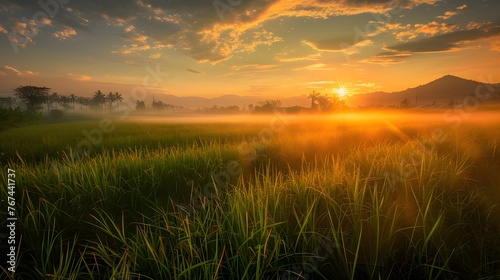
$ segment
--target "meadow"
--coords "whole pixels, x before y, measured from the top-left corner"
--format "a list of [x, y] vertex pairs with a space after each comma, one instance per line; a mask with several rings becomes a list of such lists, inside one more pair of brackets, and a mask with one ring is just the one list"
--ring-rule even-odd
[[[349, 113], [328, 116], [234, 116], [222, 118], [165, 120], [160, 118], [112, 119], [103, 126], [99, 120], [31, 125], [0, 131], [2, 199], [7, 197], [7, 167], [16, 171], [15, 195], [17, 216], [18, 260], [16, 272], [12, 274], [3, 267], [1, 279], [395, 279], [499, 279], [500, 267], [500, 122], [497, 114], [476, 112], [459, 122], [444, 118], [442, 113], [369, 112]], [[2, 210], [1, 227], [6, 228], [7, 214]]]

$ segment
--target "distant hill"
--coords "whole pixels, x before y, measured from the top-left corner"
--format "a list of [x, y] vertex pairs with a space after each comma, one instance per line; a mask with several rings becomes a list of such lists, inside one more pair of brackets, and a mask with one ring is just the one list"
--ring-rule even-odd
[[[157, 100], [161, 100], [162, 102], [177, 106], [182, 106], [192, 108], [203, 108], [215, 106], [231, 106], [236, 105], [240, 107], [247, 106], [250, 104], [257, 105], [258, 102], [274, 98], [269, 98], [254, 96], [225, 95], [212, 98], [192, 96], [183, 97], [167, 94], [155, 94], [154, 97]], [[283, 106], [292, 106], [297, 105], [310, 107], [310, 101], [305, 94], [302, 96], [297, 96], [286, 98], [281, 98]], [[152, 102], [152, 96], [149, 96], [145, 103], [149, 104]]]
[[497, 101], [500, 94], [500, 84], [484, 84], [480, 82], [461, 78], [451, 75], [447, 75], [423, 85], [397, 92], [376, 92], [351, 96], [348, 100], [351, 107], [364, 106], [386, 106], [399, 105], [402, 100], [407, 97], [413, 107], [416, 103], [418, 107], [433, 105], [441, 105], [448, 104], [452, 100], [461, 104], [467, 96], [474, 95], [478, 88], [480, 94], [486, 95], [489, 91], [492, 94], [490, 100], [493, 100], [495, 95]]
[[[410, 101], [411, 106], [414, 106], [417, 98], [417, 107], [430, 106], [437, 106], [449, 104], [451, 100], [461, 104], [468, 95], [473, 95], [478, 87], [481, 93], [486, 94], [488, 90], [493, 88], [492, 96], [500, 96], [500, 84], [484, 84], [480, 82], [465, 79], [451, 75], [447, 75], [423, 85], [396, 92], [385, 92], [381, 91], [363, 94], [358, 94], [350, 97], [346, 100], [348, 105], [354, 108], [360, 106], [379, 106], [383, 107], [392, 106], [399, 106], [402, 100], [406, 98]], [[236, 105], [240, 107], [247, 106], [251, 104], [255, 105], [260, 101], [273, 98], [254, 96], [226, 95], [212, 98], [193, 96], [184, 97], [167, 94], [154, 94], [155, 99], [172, 105], [193, 108], [203, 108], [215, 106], [231, 106]], [[301, 95], [284, 98], [279, 98], [284, 106], [297, 106], [310, 107], [310, 101], [306, 95]], [[150, 105], [152, 99], [151, 94], [145, 102]], [[500, 101], [497, 97], [496, 100]]]

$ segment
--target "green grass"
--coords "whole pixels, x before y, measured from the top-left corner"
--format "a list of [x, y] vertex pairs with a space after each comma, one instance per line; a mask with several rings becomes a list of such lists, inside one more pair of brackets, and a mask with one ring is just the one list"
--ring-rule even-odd
[[[90, 131], [99, 127], [98, 122], [48, 124], [18, 128], [0, 132], [3, 172], [0, 181], [7, 182], [6, 167], [16, 170], [17, 233], [21, 240], [19, 266], [14, 276], [3, 271], [3, 278], [28, 279], [407, 279], [495, 279], [500, 273], [500, 184], [499, 123], [464, 124], [455, 130], [444, 123], [419, 124], [420, 119], [357, 121], [311, 118], [290, 120], [283, 130], [272, 131], [268, 122], [222, 123], [139, 123], [114, 121], [115, 129], [103, 135], [102, 142], [94, 146], [92, 153], [79, 155], [75, 148], [83, 137], [82, 130]], [[7, 196], [7, 188], [2, 187], [2, 196]]]

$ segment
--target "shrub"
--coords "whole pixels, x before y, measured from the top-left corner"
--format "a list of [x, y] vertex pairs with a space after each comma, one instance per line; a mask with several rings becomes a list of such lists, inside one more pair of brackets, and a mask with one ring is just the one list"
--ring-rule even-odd
[[0, 108], [0, 118], [3, 122], [0, 122], [0, 130], [8, 129], [9, 128], [19, 126], [25, 123], [39, 119], [42, 115], [39, 113], [32, 113], [26, 112], [22, 110], [18, 107], [14, 108]]

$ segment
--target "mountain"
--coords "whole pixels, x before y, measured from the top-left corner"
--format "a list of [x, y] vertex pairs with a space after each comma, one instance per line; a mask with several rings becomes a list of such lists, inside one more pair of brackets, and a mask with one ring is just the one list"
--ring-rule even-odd
[[[155, 100], [160, 100], [165, 103], [177, 106], [182, 106], [192, 108], [205, 108], [215, 106], [223, 107], [236, 105], [240, 107], [247, 106], [250, 104], [257, 105], [258, 102], [267, 100], [268, 99], [278, 99], [276, 98], [270, 98], [255, 96], [224, 95], [222, 96], [212, 98], [192, 96], [183, 97], [167, 94], [155, 94], [154, 96]], [[305, 94], [302, 96], [297, 96], [286, 98], [281, 98], [283, 106], [291, 106], [298, 105], [308, 107], [310, 106], [310, 101]], [[146, 100], [146, 104], [151, 104], [153, 96], [149, 96]]]
[[[480, 82], [465, 79], [451, 75], [447, 75], [423, 85], [396, 92], [385, 92], [381, 91], [363, 94], [359, 94], [349, 97], [346, 101], [349, 106], [355, 108], [359, 106], [399, 106], [402, 100], [408, 98], [412, 107], [417, 101], [417, 106], [433, 105], [437, 106], [449, 104], [451, 100], [462, 103], [467, 96], [474, 95], [478, 88], [480, 94], [487, 94], [491, 88], [495, 90], [490, 95], [500, 97], [500, 84], [484, 84]], [[215, 106], [229, 106], [236, 105], [240, 107], [247, 106], [250, 104], [256, 105], [259, 101], [263, 101], [267, 99], [278, 99], [269, 97], [253, 96], [225, 95], [212, 98], [192, 96], [183, 97], [167, 94], [155, 94], [153, 98], [175, 106], [182, 106], [192, 108], [205, 108]], [[310, 107], [310, 101], [306, 95], [281, 98], [283, 106], [293, 106], [297, 105], [305, 107]], [[149, 96], [146, 101], [146, 104], [150, 104], [153, 96]]]
[[467, 96], [474, 95], [478, 91], [479, 96], [486, 96], [489, 92], [492, 100], [496, 96], [497, 101], [500, 93], [500, 84], [486, 84], [476, 81], [465, 79], [451, 75], [447, 75], [423, 85], [397, 92], [376, 92], [352, 96], [348, 99], [349, 105], [353, 107], [362, 106], [388, 106], [399, 105], [402, 100], [406, 98], [410, 101], [411, 105], [423, 106], [430, 105], [443, 105], [447, 104], [451, 101], [462, 103]]

